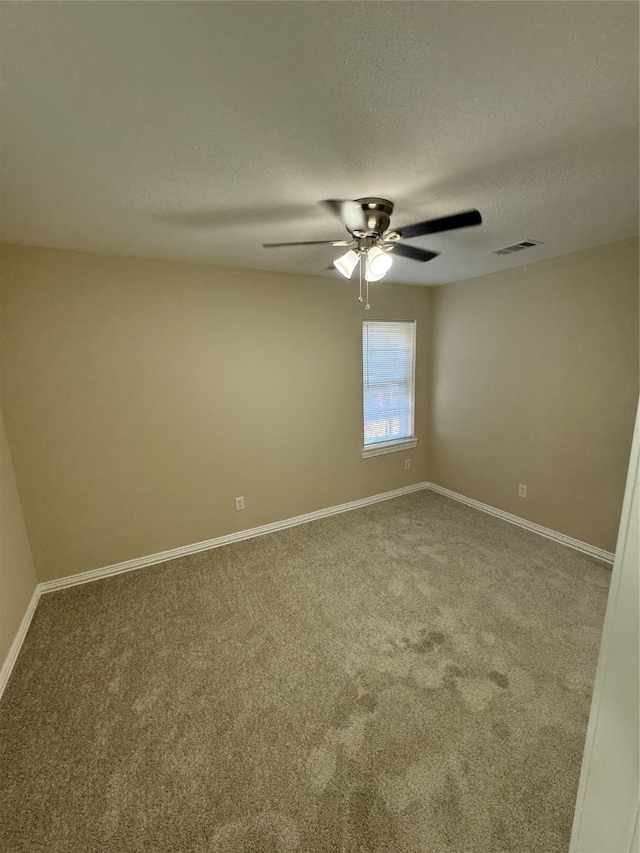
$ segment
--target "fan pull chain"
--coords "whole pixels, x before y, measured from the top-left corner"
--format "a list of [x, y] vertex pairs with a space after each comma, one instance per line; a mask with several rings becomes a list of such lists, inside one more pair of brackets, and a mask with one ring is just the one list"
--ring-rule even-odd
[[365, 277], [366, 285], [366, 299], [365, 310], [369, 310], [370, 309], [369, 298], [369, 282], [368, 278]]
[[361, 304], [363, 302], [362, 289], [362, 268], [363, 262], [361, 254], [359, 257], [359, 295], [358, 300]]

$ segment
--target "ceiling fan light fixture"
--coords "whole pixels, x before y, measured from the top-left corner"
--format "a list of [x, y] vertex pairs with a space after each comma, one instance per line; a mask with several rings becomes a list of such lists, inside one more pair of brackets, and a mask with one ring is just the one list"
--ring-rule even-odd
[[378, 247], [373, 247], [367, 253], [367, 280], [372, 282], [377, 281], [383, 278], [392, 266], [393, 259], [390, 255]]
[[349, 279], [358, 263], [359, 259], [359, 254], [352, 250], [350, 250], [332, 262], [334, 266], [344, 277]]
[[[438, 258], [439, 252], [404, 244], [405, 240], [478, 225], [483, 221], [480, 212], [474, 209], [389, 230], [390, 220], [395, 205], [389, 200], [376, 197], [368, 197], [354, 200], [326, 199], [322, 204], [338, 217], [348, 233], [348, 239], [325, 241], [300, 241], [262, 244], [265, 248], [325, 244], [330, 243], [333, 247], [344, 246], [356, 246], [332, 262], [333, 266], [343, 277], [350, 279], [359, 262], [360, 302], [364, 301], [362, 292], [363, 276], [366, 287], [366, 299], [365, 310], [370, 308], [368, 297], [369, 283], [378, 281], [386, 275], [393, 263], [392, 251], [401, 258], [422, 263]], [[539, 241], [523, 241], [523, 245], [530, 245]]]

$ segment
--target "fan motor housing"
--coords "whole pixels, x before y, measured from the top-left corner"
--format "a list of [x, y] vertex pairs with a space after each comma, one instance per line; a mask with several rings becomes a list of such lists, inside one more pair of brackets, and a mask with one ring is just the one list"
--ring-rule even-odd
[[389, 200], [376, 197], [361, 198], [356, 200], [361, 206], [364, 212], [367, 224], [367, 232], [371, 234], [382, 235], [389, 228], [390, 218], [394, 208], [393, 203]]

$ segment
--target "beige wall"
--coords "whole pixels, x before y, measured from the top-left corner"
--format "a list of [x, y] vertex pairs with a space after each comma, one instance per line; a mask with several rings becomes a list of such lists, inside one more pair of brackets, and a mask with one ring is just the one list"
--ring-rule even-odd
[[[442, 486], [610, 551], [615, 547], [638, 393], [638, 239], [632, 239], [438, 288], [434, 291], [431, 369], [433, 392], [429, 432], [430, 480]], [[517, 497], [518, 483], [528, 484], [528, 498]]]
[[[638, 241], [631, 240], [436, 289], [377, 284], [370, 316], [358, 305], [354, 284], [338, 280], [109, 257], [45, 249], [5, 246], [2, 253], [3, 412], [38, 578], [46, 580], [200, 541], [429, 479], [451, 489], [611, 551], [615, 543], [638, 386]], [[361, 320], [366, 317], [418, 319], [417, 450], [361, 459]], [[248, 509], [237, 514], [233, 497], [244, 495]], [[526, 501], [515, 496], [520, 481], [530, 488]], [[403, 463], [410, 456], [413, 467], [405, 473]]]
[[[46, 580], [185, 545], [426, 480], [426, 441], [423, 437], [415, 450], [361, 459], [361, 321], [367, 317], [418, 320], [417, 362], [418, 388], [416, 431], [427, 436], [429, 290], [380, 283], [372, 286], [372, 310], [366, 313], [357, 301], [357, 285], [342, 280], [109, 257], [37, 248], [4, 247], [2, 254], [3, 368], [3, 410], [38, 578]], [[244, 495], [248, 509], [236, 513], [233, 498]], [[412, 458], [411, 470], [404, 472], [404, 459]]]
[[4, 423], [0, 414], [0, 667], [2, 667], [37, 584], [36, 576], [15, 481], [14, 472], [5, 432]]

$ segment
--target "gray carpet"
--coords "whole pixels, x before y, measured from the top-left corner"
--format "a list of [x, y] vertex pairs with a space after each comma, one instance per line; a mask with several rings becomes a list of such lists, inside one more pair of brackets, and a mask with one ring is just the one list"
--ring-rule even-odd
[[441, 853], [563, 853], [567, 850], [610, 572], [599, 562], [431, 492], [421, 492], [328, 519], [43, 597], [0, 707], [0, 846], [5, 852], [90, 853], [94, 851], [188, 851], [192, 853]]

